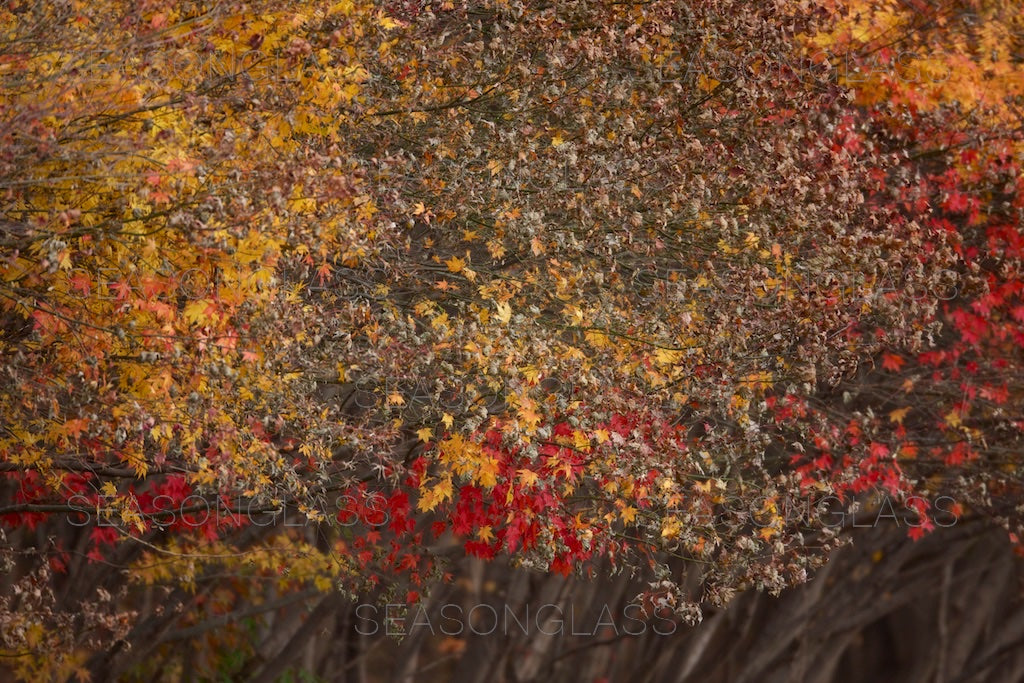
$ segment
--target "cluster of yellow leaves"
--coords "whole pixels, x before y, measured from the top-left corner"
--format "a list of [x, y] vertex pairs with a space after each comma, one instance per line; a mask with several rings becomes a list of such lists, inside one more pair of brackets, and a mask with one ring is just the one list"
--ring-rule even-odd
[[196, 591], [197, 579], [212, 567], [233, 572], [240, 576], [275, 576], [279, 590], [310, 584], [322, 591], [328, 591], [360, 572], [353, 562], [350, 549], [344, 541], [338, 540], [329, 549], [323, 549], [307, 540], [286, 534], [276, 534], [247, 549], [241, 550], [234, 546], [220, 542], [199, 542], [182, 538], [173, 540], [163, 547], [145, 552], [132, 567], [132, 574], [135, 579], [149, 585], [177, 584], [192, 591]]
[[20, 647], [17, 651], [6, 651], [0, 647], [0, 657], [4, 657], [17, 679], [26, 681], [56, 679], [61, 680], [76, 680], [88, 681], [90, 675], [86, 665], [90, 655], [88, 650], [83, 649], [67, 652], [53, 645], [61, 643], [68, 635], [34, 620], [35, 615], [23, 614], [14, 621], [6, 624], [10, 631], [17, 634]]
[[[0, 111], [18, 163], [0, 183], [11, 200], [4, 208], [4, 220], [21, 227], [22, 240], [7, 244], [0, 266], [0, 312], [31, 321], [39, 335], [35, 340], [0, 341], [0, 351], [34, 350], [42, 353], [36, 372], [51, 397], [48, 413], [24, 397], [5, 396], [5, 422], [22, 426], [21, 436], [4, 435], [0, 456], [17, 463], [35, 464], [90, 438], [113, 444], [123, 463], [145, 477], [153, 455], [141, 453], [143, 441], [162, 458], [179, 452], [198, 468], [197, 483], [213, 483], [200, 455], [212, 438], [234, 456], [235, 475], [257, 487], [270, 481], [263, 470], [274, 462], [274, 453], [247, 438], [247, 415], [258, 414], [263, 400], [300, 375], [271, 369], [308, 341], [301, 332], [282, 338], [264, 316], [288, 296], [278, 286], [282, 257], [326, 260], [341, 252], [350, 261], [360, 254], [352, 227], [377, 212], [372, 198], [358, 192], [347, 168], [307, 169], [307, 139], [334, 139], [340, 109], [355, 99], [367, 75], [358, 58], [359, 40], [373, 13], [350, 4], [308, 3], [301, 11], [273, 6], [207, 8], [187, 4], [145, 12], [140, 32], [112, 22], [135, 12], [133, 3], [73, 3], [66, 9], [9, 5], [0, 11], [0, 31], [14, 44], [49, 21], [48, 48], [19, 51], [0, 66]], [[311, 47], [321, 21], [344, 14], [352, 35], [338, 34], [334, 50]], [[303, 171], [289, 188], [260, 185], [267, 169], [288, 163]], [[203, 416], [201, 405], [216, 406]]]
[[[830, 30], [806, 38], [812, 51], [819, 51], [842, 63], [840, 73], [846, 85], [854, 89], [859, 103], [870, 105], [884, 104], [897, 83], [902, 97], [910, 98], [914, 106], [924, 111], [956, 103], [965, 111], [980, 110], [1000, 121], [1014, 120], [1014, 108], [1024, 94], [1024, 79], [1020, 79], [1021, 37], [1024, 33], [1024, 19], [1018, 3], [1005, 0], [985, 0], [981, 2], [953, 2], [937, 5], [886, 0], [851, 0], [842, 4], [836, 14], [841, 17]], [[886, 63], [871, 63], [872, 52], [887, 48], [893, 55]], [[865, 64], [855, 69], [851, 66], [861, 52], [869, 56]]]
[[489, 489], [496, 485], [499, 466], [497, 458], [473, 440], [467, 439], [460, 434], [455, 434], [438, 443], [438, 461], [441, 466], [441, 472], [436, 483], [431, 484], [425, 481], [421, 484], [418, 506], [421, 511], [434, 510], [441, 502], [452, 499], [453, 478], [459, 478], [464, 481]]

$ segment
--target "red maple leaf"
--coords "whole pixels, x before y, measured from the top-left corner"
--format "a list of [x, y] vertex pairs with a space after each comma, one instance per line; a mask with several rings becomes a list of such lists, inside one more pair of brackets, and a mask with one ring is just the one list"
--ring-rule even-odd
[[906, 362], [906, 360], [897, 354], [885, 353], [882, 357], [882, 367], [893, 372], [898, 372]]

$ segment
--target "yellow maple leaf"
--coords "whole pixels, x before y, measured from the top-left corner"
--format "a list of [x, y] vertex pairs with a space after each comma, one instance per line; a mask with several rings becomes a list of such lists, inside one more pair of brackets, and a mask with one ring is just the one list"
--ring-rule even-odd
[[585, 333], [585, 339], [590, 345], [596, 348], [602, 348], [610, 345], [609, 337], [603, 332], [596, 330], [587, 330]]
[[489, 489], [494, 487], [497, 483], [497, 476], [499, 472], [499, 464], [496, 458], [484, 456], [478, 460], [478, 467], [474, 477], [474, 480], [483, 487]]
[[521, 371], [523, 376], [529, 385], [535, 385], [541, 379], [541, 371], [535, 366], [529, 365], [522, 368]]
[[539, 479], [538, 473], [528, 469], [521, 469], [516, 472], [522, 486], [527, 487], [533, 487]]
[[511, 307], [507, 302], [500, 302], [495, 304], [497, 312], [494, 317], [503, 324], [509, 324], [512, 312]]
[[331, 5], [327, 12], [328, 15], [339, 13], [347, 15], [351, 14], [354, 9], [354, 3], [349, 0], [345, 0]]
[[187, 322], [204, 325], [210, 322], [212, 318], [212, 314], [216, 312], [216, 308], [213, 302], [204, 299], [191, 302], [186, 305], [182, 314]]
[[670, 517], [663, 521], [661, 532], [661, 537], [667, 540], [677, 538], [681, 531], [681, 525], [678, 519], [674, 517]]
[[702, 74], [698, 76], [698, 87], [705, 92], [711, 92], [720, 85], [720, 81]]
[[444, 500], [451, 500], [453, 491], [451, 477], [446, 477], [433, 486], [427, 493], [422, 494], [417, 504], [417, 508], [421, 511], [430, 511], [437, 507], [438, 504]]
[[888, 415], [891, 422], [894, 422], [898, 424], [902, 424], [904, 419], [910, 410], [910, 406], [892, 410]]
[[535, 403], [531, 400], [526, 400], [521, 403], [518, 413], [520, 417], [526, 424], [528, 429], [535, 430], [542, 417], [540, 413], [535, 410]]
[[378, 17], [378, 23], [383, 29], [389, 30], [403, 26], [399, 22], [388, 16], [382, 13]]
[[693, 485], [694, 490], [706, 493], [710, 493], [712, 484], [712, 480], [708, 479], [703, 482], [695, 482]]
[[682, 357], [682, 351], [671, 349], [659, 348], [655, 353], [655, 358], [657, 363], [662, 366], [672, 366], [678, 363]]
[[466, 266], [466, 261], [461, 258], [454, 256], [444, 262], [450, 272], [457, 273], [462, 271]]
[[[626, 505], [620, 512], [620, 516], [624, 522], [624, 523], [628, 524], [633, 523], [636, 517], [638, 510], [634, 507], [630, 505]], [[663, 535], [664, 537], [664, 530]]]

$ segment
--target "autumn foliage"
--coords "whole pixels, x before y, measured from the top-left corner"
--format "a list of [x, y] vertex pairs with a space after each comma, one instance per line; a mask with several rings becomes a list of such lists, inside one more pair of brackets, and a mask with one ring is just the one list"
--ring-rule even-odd
[[[445, 576], [447, 548], [550, 572], [636, 571], [669, 587], [672, 605], [689, 621], [750, 586], [774, 592], [806, 580], [844, 536], [826, 514], [882, 500], [913, 537], [967, 515], [990, 516], [1019, 534], [1024, 325], [1022, 140], [1021, 21], [1011, 2], [893, 3], [646, 2], [459, 2], [49, 3], [14, 0], [0, 9], [0, 539], [0, 562], [11, 575], [0, 594], [3, 665], [22, 678], [129, 675], [172, 655], [168, 633], [207, 633], [204, 619], [313, 592], [368, 593], [415, 602]], [[701, 593], [687, 596], [674, 583], [679, 562], [702, 571]], [[226, 653], [245, 638], [228, 627], [205, 646]], [[175, 613], [152, 606], [157, 594], [182, 607]]]

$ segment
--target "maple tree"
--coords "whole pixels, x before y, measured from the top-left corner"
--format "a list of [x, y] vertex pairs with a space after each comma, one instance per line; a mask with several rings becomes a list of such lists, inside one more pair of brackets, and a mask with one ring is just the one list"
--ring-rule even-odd
[[[861, 446], [870, 454], [867, 459], [843, 457], [871, 481], [888, 476], [874, 465], [892, 457], [922, 497], [917, 502], [922, 509], [928, 495], [943, 490], [958, 501], [955, 509], [995, 517], [1019, 539], [1019, 460], [1015, 457], [1021, 437], [1018, 345], [1021, 341], [1020, 279], [1021, 161], [1021, 83], [1011, 75], [1020, 62], [1021, 18], [1011, 2], [955, 2], [927, 8], [895, 3], [853, 4], [849, 11], [856, 18], [814, 38], [814, 45], [840, 49], [846, 57], [841, 80], [855, 86], [859, 118], [849, 132], [853, 145], [872, 141], [878, 151], [900, 154], [904, 160], [878, 176], [870, 197], [895, 207], [902, 219], [918, 223], [930, 236], [915, 242], [905, 268], [936, 258], [939, 243], [953, 250], [954, 258], [942, 255], [948, 270], [918, 295], [931, 300], [937, 308], [927, 317], [908, 317], [907, 324], [933, 330], [927, 346], [890, 344], [873, 371], [862, 370], [856, 379], [833, 390], [852, 414], [846, 425], [832, 419], [831, 434], [819, 434], [818, 460], [803, 467], [815, 479], [823, 461], [831, 468], [836, 443]], [[916, 535], [932, 527], [927, 519]]]
[[[445, 567], [426, 547], [454, 541], [469, 554], [559, 573], [592, 570], [599, 560], [669, 583], [666, 601], [691, 621], [748, 586], [777, 591], [806, 577], [842, 539], [820, 507], [879, 489], [918, 515], [915, 536], [934, 524], [936, 494], [1017, 524], [1021, 323], [1019, 84], [1012, 78], [1013, 22], [1009, 3], [966, 3], [983, 21], [937, 60], [892, 50], [954, 34], [949, 8], [918, 26], [911, 8], [878, 1], [830, 9], [734, 2], [562, 3], [552, 7], [483, 1], [468, 3], [64, 3], [12, 2], [0, 12], [2, 251], [0, 274], [3, 434], [5, 557], [18, 574], [17, 598], [2, 596], [5, 643], [19, 676], [119, 673], [142, 665], [171, 625], [205, 635], [200, 604], [221, 615], [247, 600], [266, 611], [305, 591], [373, 591], [416, 601]], [[110, 567], [127, 567], [133, 593], [161, 590], [188, 609], [185, 616], [133, 609]], [[705, 576], [698, 600], [674, 585], [677, 561], [699, 566]], [[228, 630], [214, 649], [240, 647], [241, 634]], [[75, 607], [86, 613], [90, 628], [70, 627]], [[894, 64], [919, 76], [893, 78]]]

